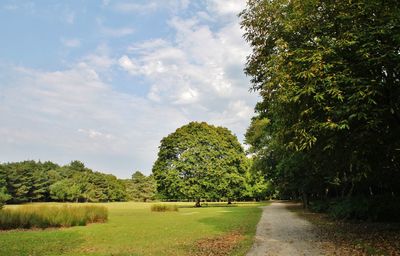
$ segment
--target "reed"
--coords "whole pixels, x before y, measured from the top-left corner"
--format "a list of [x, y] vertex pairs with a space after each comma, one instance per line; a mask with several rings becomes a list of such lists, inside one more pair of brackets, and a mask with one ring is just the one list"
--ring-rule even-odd
[[60, 227], [83, 226], [89, 223], [104, 222], [108, 220], [108, 212], [106, 207], [89, 205], [85, 206], [73, 206], [69, 205], [57, 206], [28, 206], [23, 206], [12, 209], [4, 209], [0, 210], [0, 229], [4, 230], [13, 229], [47, 228], [50, 227]]
[[159, 212], [174, 211], [178, 211], [178, 206], [176, 205], [157, 204], [153, 204], [151, 207], [151, 211]]

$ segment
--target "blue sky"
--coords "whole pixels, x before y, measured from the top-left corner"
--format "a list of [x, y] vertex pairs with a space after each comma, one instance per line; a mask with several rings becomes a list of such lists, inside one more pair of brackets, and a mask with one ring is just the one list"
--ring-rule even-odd
[[138, 1], [107, 0], [101, 1], [5, 1], [0, 2], [0, 161], [49, 160], [62, 164], [75, 160], [81, 160], [90, 168], [125, 178], [138, 169], [150, 175], [152, 165], [156, 158], [160, 140], [177, 128], [191, 121], [205, 121], [211, 124], [225, 126], [234, 132], [241, 141], [252, 116], [257, 97], [254, 93], [249, 93], [249, 80], [242, 72], [250, 48], [243, 39], [237, 15], [245, 6], [245, 1], [230, 0], [226, 1], [215, 0], [195, 1], [180, 0]]

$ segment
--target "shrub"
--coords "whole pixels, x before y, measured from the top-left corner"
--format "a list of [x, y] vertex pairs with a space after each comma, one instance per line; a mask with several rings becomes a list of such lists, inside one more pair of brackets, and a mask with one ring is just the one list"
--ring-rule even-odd
[[176, 205], [159, 204], [158, 204], [153, 204], [151, 207], [151, 211], [159, 212], [174, 211], [178, 211], [178, 206]]
[[99, 206], [67, 206], [65, 205], [60, 207], [56, 206], [51, 207], [47, 206], [23, 206], [13, 209], [4, 209], [0, 211], [0, 229], [4, 230], [9, 229], [24, 228], [22, 229], [36, 228], [59, 227], [83, 226], [89, 223], [100, 222], [105, 222], [108, 218], [108, 213], [107, 208]]
[[371, 196], [367, 197], [363, 196], [357, 196], [341, 199], [322, 201], [311, 202], [310, 209], [316, 212], [327, 212], [333, 219], [354, 219], [358, 220], [381, 221], [400, 221], [400, 198], [389, 195], [379, 195], [377, 196]]
[[321, 201], [316, 201], [310, 202], [310, 208], [312, 211], [320, 213], [325, 212], [329, 209], [329, 201], [325, 201], [319, 200]]
[[330, 216], [336, 219], [353, 219], [364, 220], [368, 219], [369, 215], [369, 203], [367, 199], [363, 197], [356, 197], [352, 198], [347, 198], [343, 200], [332, 202], [328, 210]]

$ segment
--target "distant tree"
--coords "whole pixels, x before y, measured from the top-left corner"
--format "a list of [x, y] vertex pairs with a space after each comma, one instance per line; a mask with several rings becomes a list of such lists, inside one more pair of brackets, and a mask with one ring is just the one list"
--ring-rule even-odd
[[148, 176], [145, 176], [142, 172], [138, 171], [137, 171], [133, 174], [131, 179], [125, 181], [126, 183], [126, 187], [128, 196], [130, 200], [137, 201], [141, 201], [145, 202], [154, 198], [156, 191], [156, 184], [153, 176], [152, 175]]
[[47, 201], [51, 200], [62, 201], [121, 201], [126, 199], [125, 185], [114, 176], [93, 171], [85, 167], [83, 163], [79, 161], [73, 161], [69, 164], [64, 166], [60, 166], [51, 162], [21, 161], [23, 162], [0, 164], [0, 189], [4, 186], [4, 198], [11, 202], [18, 203], [32, 201]]
[[58, 181], [50, 186], [50, 194], [51, 198], [55, 200], [64, 202], [64, 201], [68, 200], [69, 195], [70, 183], [67, 179], [63, 179], [63, 180]]
[[6, 186], [6, 182], [4, 178], [3, 178], [1, 174], [1, 169], [0, 172], [0, 210], [8, 200], [12, 198], [11, 197], [8, 193]]
[[166, 198], [173, 199], [194, 199], [196, 202], [196, 206], [200, 206], [201, 199], [214, 200], [225, 198], [230, 203], [232, 199], [240, 197], [240, 193], [245, 187], [246, 157], [243, 149], [235, 136], [226, 128], [213, 126], [206, 123], [192, 122], [179, 128], [173, 133], [162, 139], [159, 149], [158, 158], [154, 164], [152, 172], [157, 183], [157, 191]]
[[50, 185], [49, 178], [47, 174], [48, 173], [43, 170], [38, 168], [34, 170], [31, 174], [32, 174], [32, 184], [31, 189], [29, 195], [30, 201], [42, 201], [47, 200], [45, 199], [49, 197], [50, 190]]
[[81, 172], [86, 171], [87, 169], [84, 164], [84, 163], [80, 162], [82, 161], [75, 160], [71, 162], [70, 163], [67, 167], [74, 171]]

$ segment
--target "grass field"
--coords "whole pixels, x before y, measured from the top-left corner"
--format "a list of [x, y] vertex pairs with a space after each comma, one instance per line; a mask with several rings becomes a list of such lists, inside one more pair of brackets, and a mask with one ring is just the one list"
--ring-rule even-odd
[[[212, 205], [200, 208], [192, 208], [192, 204], [179, 203], [179, 212], [150, 212], [151, 203], [139, 203], [127, 202], [125, 203], [115, 203], [95, 204], [107, 206], [109, 213], [109, 219], [107, 223], [60, 229], [32, 230], [25, 231], [17, 230], [0, 232], [0, 255], [207, 255], [211, 252], [215, 255], [244, 255], [251, 245], [257, 223], [261, 214], [260, 204], [250, 203], [234, 204], [232, 208], [224, 205]], [[10, 207], [20, 207], [18, 206], [6, 206]]]

